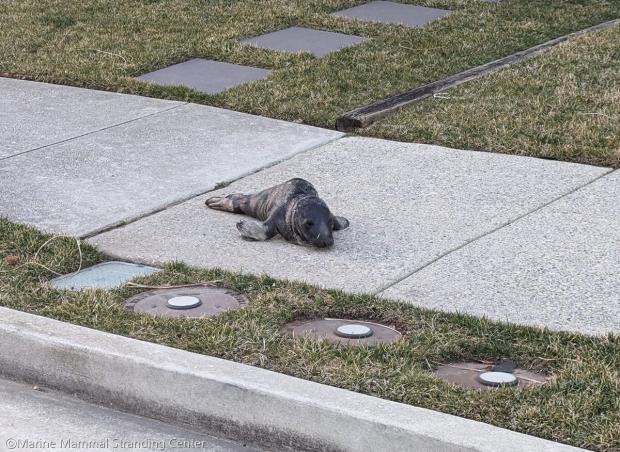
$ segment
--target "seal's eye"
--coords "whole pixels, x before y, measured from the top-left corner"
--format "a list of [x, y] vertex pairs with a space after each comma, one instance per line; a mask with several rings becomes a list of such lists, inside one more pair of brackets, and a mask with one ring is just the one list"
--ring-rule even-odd
[[311, 221], [306, 221], [305, 223], [305, 227], [309, 228], [313, 226], [315, 224]]

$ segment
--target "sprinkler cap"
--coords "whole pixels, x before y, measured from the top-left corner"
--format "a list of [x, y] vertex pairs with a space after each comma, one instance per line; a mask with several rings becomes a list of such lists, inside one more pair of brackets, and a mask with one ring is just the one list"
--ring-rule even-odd
[[195, 308], [201, 305], [202, 303], [200, 299], [196, 297], [192, 296], [178, 296], [168, 299], [166, 304], [168, 308], [174, 309], [178, 309], [182, 310]]
[[498, 372], [492, 371], [481, 373], [478, 377], [479, 381], [483, 384], [487, 386], [499, 387], [502, 386], [514, 386], [518, 384], [518, 379], [514, 374], [505, 372]]
[[335, 334], [340, 337], [348, 338], [353, 339], [357, 339], [369, 337], [373, 335], [373, 330], [369, 327], [365, 325], [359, 324], [346, 324], [340, 326], [336, 328]]

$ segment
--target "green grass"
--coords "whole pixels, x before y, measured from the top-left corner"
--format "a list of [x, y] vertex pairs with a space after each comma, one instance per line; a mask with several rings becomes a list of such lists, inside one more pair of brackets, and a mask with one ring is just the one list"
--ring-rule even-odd
[[[351, 109], [500, 57], [581, 28], [620, 16], [620, 2], [616, 0], [503, 0], [497, 5], [475, 0], [405, 0], [410, 3], [453, 9], [453, 14], [422, 29], [357, 22], [331, 17], [328, 13], [365, 2], [361, 0], [132, 0], [5, 0], [0, 3], [0, 72], [17, 77], [211, 104], [288, 120], [297, 120], [321, 126], [333, 127], [338, 116]], [[268, 79], [234, 89], [217, 96], [204, 95], [182, 88], [150, 86], [136, 81], [132, 77], [193, 57], [201, 57], [274, 69], [274, 75]], [[278, 53], [240, 45], [238, 39], [295, 25], [355, 34], [371, 38], [368, 42], [318, 60], [308, 55]]]
[[[212, 281], [246, 293], [249, 299], [248, 307], [208, 320], [171, 320], [133, 314], [125, 310], [123, 301], [140, 290], [127, 286], [113, 291], [95, 290], [76, 292], [52, 290], [45, 284], [55, 273], [65, 273], [101, 261], [105, 257], [83, 242], [79, 250], [75, 239], [61, 238], [51, 240], [32, 229], [0, 220], [0, 305], [127, 336], [236, 361], [359, 392], [457, 415], [538, 436], [600, 451], [620, 450], [620, 336], [590, 337], [501, 324], [471, 317], [424, 310], [367, 296], [322, 290], [311, 286], [212, 270], [193, 269], [177, 263], [169, 264], [161, 274], [139, 279], [144, 284], [181, 284]], [[500, 359], [515, 359], [522, 367], [544, 371], [551, 376], [551, 383], [525, 391], [508, 388], [487, 392], [460, 389], [446, 384], [434, 377], [428, 368], [436, 363], [474, 359]], [[392, 325], [404, 333], [403, 341], [386, 346], [353, 348], [331, 345], [324, 341], [294, 340], [282, 334], [281, 329], [288, 322], [299, 318], [328, 317], [372, 320]]]
[[444, 98], [431, 98], [411, 106], [363, 131], [364, 134], [405, 141], [439, 143], [451, 147], [499, 152], [616, 167], [620, 167], [620, 26], [579, 37], [526, 62], [521, 63], [496, 73], [447, 91]]

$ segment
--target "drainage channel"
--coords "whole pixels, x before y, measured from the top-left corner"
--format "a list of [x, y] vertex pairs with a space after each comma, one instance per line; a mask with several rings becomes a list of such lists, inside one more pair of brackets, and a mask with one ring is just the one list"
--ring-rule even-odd
[[497, 71], [505, 67], [534, 57], [543, 52], [578, 36], [592, 32], [609, 28], [620, 23], [620, 19], [614, 19], [551, 40], [533, 47], [467, 70], [437, 81], [418, 87], [407, 92], [395, 95], [366, 106], [347, 112], [337, 119], [336, 128], [341, 131], [346, 131], [357, 128], [364, 128], [377, 121], [415, 102], [420, 101], [440, 92]]

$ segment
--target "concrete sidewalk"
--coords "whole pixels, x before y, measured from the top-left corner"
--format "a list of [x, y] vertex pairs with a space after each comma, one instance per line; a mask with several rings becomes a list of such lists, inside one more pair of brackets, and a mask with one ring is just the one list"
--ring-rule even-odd
[[[124, 259], [156, 264], [176, 259], [198, 266], [216, 266], [232, 270], [298, 280], [354, 292], [369, 292], [430, 308], [463, 312], [505, 321], [596, 334], [620, 331], [620, 254], [619, 197], [620, 177], [610, 169], [537, 159], [362, 138], [344, 138], [337, 132], [208, 107], [12, 80], [0, 79], [0, 186], [0, 215], [52, 232], [87, 236], [106, 253]], [[205, 209], [203, 193], [255, 192], [295, 176], [309, 179], [336, 213], [349, 218], [352, 227], [337, 233], [335, 249], [322, 251], [295, 246], [278, 239], [262, 243], [244, 242], [235, 230], [236, 215]], [[237, 179], [230, 187], [213, 191], [218, 184]]]
[[[349, 291], [378, 293], [424, 307], [463, 312], [511, 322], [598, 334], [620, 330], [618, 274], [620, 270], [618, 220], [618, 179], [608, 169], [559, 162], [361, 138], [344, 138], [241, 180], [215, 193], [253, 192], [296, 176], [311, 180], [336, 214], [350, 218], [351, 228], [335, 233], [336, 246], [327, 252], [296, 246], [277, 239], [266, 242], [244, 242], [234, 227], [240, 216], [206, 209], [203, 202], [211, 192], [134, 223], [94, 237], [92, 241], [104, 251], [118, 257], [153, 264], [179, 259], [192, 265], [271, 275]], [[521, 226], [520, 233], [508, 233]]]

